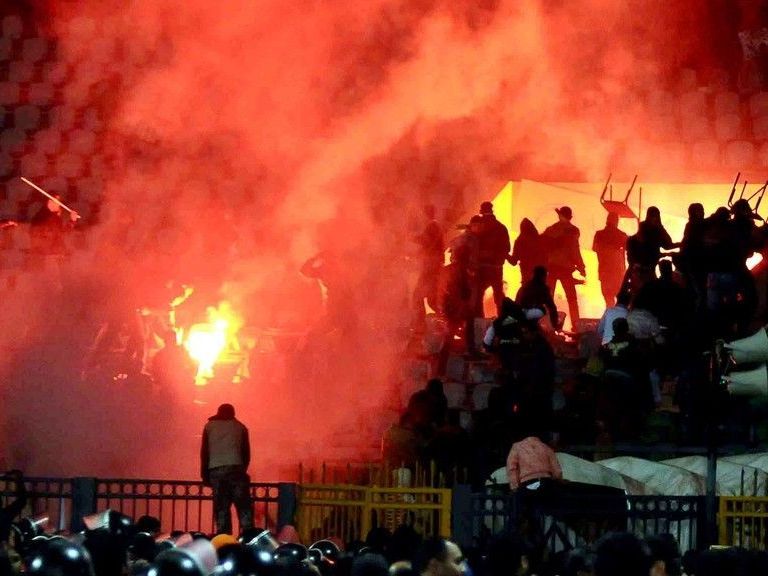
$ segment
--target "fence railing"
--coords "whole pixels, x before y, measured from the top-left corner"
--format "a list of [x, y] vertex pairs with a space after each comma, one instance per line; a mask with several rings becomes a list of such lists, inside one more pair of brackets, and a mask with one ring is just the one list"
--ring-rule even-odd
[[[30, 516], [39, 516], [44, 515], [48, 517], [48, 526], [54, 530], [64, 530], [69, 528], [72, 511], [72, 480], [63, 478], [25, 477], [24, 482], [28, 495], [28, 500], [25, 513]], [[0, 479], [0, 506], [4, 506], [16, 498], [16, 482], [5, 479]]]
[[444, 469], [435, 462], [416, 462], [410, 465], [396, 464], [385, 460], [380, 462], [324, 462], [316, 468], [299, 465], [297, 480], [298, 484], [349, 485], [395, 487], [414, 487], [446, 488], [458, 483], [468, 482], [469, 474], [467, 468], [456, 466]]
[[383, 527], [393, 530], [401, 524], [408, 524], [425, 536], [438, 535], [450, 536], [451, 530], [451, 519], [452, 493], [450, 489], [438, 488], [387, 488], [352, 485], [318, 485], [298, 485], [297, 511], [297, 529], [302, 540], [309, 542], [328, 537], [337, 537], [346, 542], [357, 539], [364, 539], [373, 527]]
[[720, 545], [736, 546], [756, 550], [768, 550], [768, 497], [721, 497], [719, 502], [718, 523], [718, 540]]
[[470, 506], [472, 521], [466, 525], [467, 532], [457, 534], [454, 528], [454, 536], [467, 546], [482, 545], [492, 535], [499, 534], [519, 525], [522, 513], [535, 514], [540, 524], [539, 529], [549, 548], [553, 551], [568, 549], [589, 543], [601, 534], [611, 530], [631, 531], [641, 537], [670, 532], [677, 538], [683, 551], [699, 547], [705, 534], [705, 498], [696, 496], [687, 497], [645, 496], [606, 497], [597, 495], [588, 497], [560, 495], [556, 501], [536, 506], [534, 511], [523, 512], [523, 505], [517, 494], [490, 491], [483, 493], [472, 493]]
[[[24, 515], [45, 515], [49, 517], [48, 529], [76, 531], [82, 529], [82, 518], [97, 511], [112, 509], [128, 515], [136, 519], [144, 514], [159, 518], [163, 532], [174, 530], [214, 532], [214, 522], [211, 489], [196, 481], [179, 481], [144, 479], [107, 479], [85, 478], [62, 479], [52, 478], [24, 478], [29, 500]], [[295, 485], [287, 483], [251, 483], [250, 489], [254, 510], [254, 519], [258, 525], [273, 529], [280, 525], [291, 522], [295, 511]], [[15, 482], [0, 479], [0, 504], [16, 497]]]

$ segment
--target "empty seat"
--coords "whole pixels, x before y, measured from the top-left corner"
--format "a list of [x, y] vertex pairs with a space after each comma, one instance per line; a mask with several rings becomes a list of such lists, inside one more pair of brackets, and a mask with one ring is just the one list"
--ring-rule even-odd
[[0, 105], [15, 105], [19, 103], [20, 99], [20, 87], [18, 83], [14, 82], [0, 82]]
[[94, 133], [91, 130], [79, 129], [71, 132], [68, 137], [68, 146], [69, 150], [75, 153], [83, 155], [90, 155], [94, 150], [96, 138]]
[[4, 152], [13, 154], [21, 151], [26, 146], [28, 139], [26, 132], [14, 128], [3, 130], [0, 134], [0, 153]]
[[37, 184], [49, 193], [52, 194], [65, 194], [68, 187], [67, 180], [59, 176], [53, 176], [43, 180]]
[[719, 143], [714, 140], [701, 140], [693, 143], [691, 147], [691, 165], [697, 168], [707, 168], [720, 166], [721, 160], [721, 155]]
[[8, 74], [8, 80], [12, 82], [24, 83], [31, 82], [35, 75], [36, 70], [34, 64], [21, 60], [10, 62]]
[[675, 139], [679, 137], [680, 131], [678, 120], [674, 115], [653, 115], [648, 120], [645, 126], [645, 130], [644, 134], [648, 139], [656, 141]]
[[49, 116], [50, 124], [61, 130], [65, 131], [73, 128], [77, 117], [76, 111], [72, 107], [60, 105], [55, 107], [49, 111]]
[[678, 86], [678, 90], [681, 92], [688, 92], [694, 90], [698, 87], [698, 80], [696, 71], [689, 68], [684, 68], [679, 71]]
[[700, 117], [707, 116], [708, 111], [707, 106], [707, 95], [703, 92], [699, 90], [694, 90], [681, 95], [679, 99], [679, 111], [682, 118]]
[[71, 153], [66, 153], [58, 157], [55, 162], [55, 173], [60, 176], [66, 178], [75, 178], [83, 175], [85, 170], [83, 157], [77, 154]]
[[33, 193], [39, 196], [39, 193], [34, 191], [27, 185], [17, 178], [14, 178], [6, 183], [6, 196], [9, 203], [16, 205], [29, 199]]
[[16, 128], [29, 132], [37, 129], [40, 127], [41, 119], [41, 111], [37, 106], [31, 105], [24, 105], [17, 108], [14, 113], [14, 124]]
[[0, 62], [7, 62], [12, 58], [13, 41], [9, 38], [2, 37], [4, 38], [0, 38]]
[[35, 135], [33, 141], [35, 150], [49, 156], [57, 155], [61, 151], [62, 145], [62, 134], [57, 128], [51, 128], [39, 131]]
[[31, 179], [39, 179], [49, 174], [49, 163], [47, 157], [39, 153], [25, 155], [20, 162], [20, 174]]
[[687, 149], [684, 143], [680, 142], [665, 142], [658, 145], [659, 155], [659, 161], [668, 166], [677, 168], [678, 167], [683, 167], [686, 165], [687, 153]]
[[768, 142], [763, 142], [759, 147], [756, 154], [756, 161], [758, 166], [762, 168], [768, 168]]
[[66, 82], [71, 75], [70, 66], [62, 62], [53, 62], [43, 66], [42, 76], [43, 80], [55, 86], [60, 86]]
[[755, 117], [764, 115], [768, 115], [768, 92], [757, 92], [750, 98], [749, 103], [750, 113], [752, 117]]
[[651, 114], [664, 116], [673, 115], [675, 114], [676, 100], [672, 93], [664, 91], [654, 91], [649, 94], [648, 99], [648, 104]]
[[755, 139], [760, 140], [768, 140], [768, 114], [764, 115], [753, 118], [752, 123], [752, 134]]
[[740, 99], [737, 93], [730, 91], [726, 91], [717, 93], [714, 98], [714, 110], [715, 116], [721, 116], [727, 114], [740, 114]]
[[740, 116], [736, 114], [725, 114], [727, 115], [718, 116], [715, 120], [715, 134], [718, 139], [722, 141], [733, 140], [737, 140], [743, 136], [743, 130]]
[[698, 118], [691, 118], [683, 119], [681, 123], [681, 137], [684, 141], [691, 142], [701, 140], [705, 140], [713, 138], [714, 133], [712, 125], [707, 117], [700, 117]]
[[22, 59], [33, 64], [39, 62], [48, 54], [50, 45], [48, 39], [36, 37], [37, 38], [29, 38], [25, 39], [22, 45]]
[[28, 98], [31, 103], [42, 106], [46, 106], [53, 103], [55, 95], [55, 89], [53, 85], [47, 82], [32, 83], [28, 88]]
[[91, 177], [89, 178], [85, 178], [78, 180], [77, 186], [79, 199], [83, 202], [91, 202], [96, 201], [100, 198], [103, 187], [103, 179]]
[[756, 161], [755, 154], [755, 147], [752, 142], [744, 141], [735, 141], [727, 144], [725, 148], [723, 161], [725, 166], [730, 168], [737, 169], [748, 168], [754, 165]]
[[83, 113], [83, 127], [93, 132], [100, 132], [104, 127], [104, 122], [98, 109], [93, 107], [86, 109]]
[[13, 172], [14, 164], [13, 158], [9, 154], [0, 152], [0, 177], [4, 178], [9, 176]]
[[18, 39], [22, 37], [24, 29], [23, 21], [18, 15], [8, 15], [3, 18], [1, 27], [2, 29], [2, 36], [7, 38]]

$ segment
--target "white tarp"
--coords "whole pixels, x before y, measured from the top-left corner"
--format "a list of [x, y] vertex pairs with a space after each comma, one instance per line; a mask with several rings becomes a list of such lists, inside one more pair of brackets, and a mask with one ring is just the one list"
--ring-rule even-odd
[[[653, 494], [653, 492], [648, 490], [639, 482], [614, 470], [598, 464], [566, 453], [558, 452], [557, 457], [563, 473], [563, 480], [615, 488], [623, 490], [628, 494], [636, 495]], [[485, 485], [499, 484], [508, 485], [508, 478], [506, 468], [502, 467], [494, 471], [491, 475], [491, 480]]]
[[673, 496], [693, 496], [706, 495], [706, 477], [702, 476], [679, 467], [634, 457], [617, 457], [597, 462], [601, 465], [611, 469], [644, 484], [649, 493]]
[[[768, 487], [768, 473], [745, 463], [731, 461], [727, 458], [721, 458], [717, 460], [716, 483], [716, 492], [718, 496], [764, 496]], [[667, 460], [664, 463], [679, 467], [704, 477], [707, 475], [707, 457], [693, 455]]]
[[606, 486], [624, 490], [628, 494], [635, 495], [652, 494], [653, 492], [648, 490], [639, 482], [612, 469], [590, 461], [566, 453], [558, 452], [557, 457], [563, 472], [563, 479], [565, 480], [601, 486]]

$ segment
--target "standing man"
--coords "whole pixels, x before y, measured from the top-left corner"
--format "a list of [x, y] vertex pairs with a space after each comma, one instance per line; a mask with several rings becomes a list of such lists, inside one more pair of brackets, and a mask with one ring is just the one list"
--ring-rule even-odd
[[616, 296], [619, 292], [626, 271], [625, 250], [628, 235], [618, 228], [619, 220], [618, 214], [610, 211], [607, 216], [605, 228], [596, 232], [594, 236], [592, 250], [596, 253], [598, 262], [598, 275], [601, 286], [601, 290], [606, 304], [606, 309], [614, 305]]
[[248, 430], [241, 422], [236, 419], [234, 407], [230, 404], [222, 404], [215, 415], [209, 418], [203, 432], [201, 451], [201, 476], [204, 484], [212, 486], [213, 492], [213, 503], [217, 532], [230, 534], [232, 530], [230, 508], [233, 503], [236, 508], [240, 525], [240, 532], [253, 527], [253, 513], [249, 490], [250, 478], [247, 473], [250, 460], [250, 448]]
[[480, 207], [481, 226], [479, 240], [478, 270], [474, 312], [477, 317], [483, 317], [483, 300], [486, 289], [491, 286], [497, 313], [501, 310], [501, 304], [504, 297], [503, 286], [503, 266], [509, 255], [511, 244], [506, 226], [497, 220], [493, 212], [493, 204], [485, 200]]
[[438, 287], [440, 276], [444, 263], [444, 253], [445, 249], [443, 232], [435, 217], [436, 213], [434, 204], [424, 205], [423, 212], [426, 222], [422, 231], [413, 238], [418, 247], [421, 268], [413, 295], [417, 326], [423, 324], [425, 314], [424, 303], [425, 297], [428, 304], [433, 311], [439, 312]]
[[579, 242], [580, 232], [578, 228], [571, 223], [572, 217], [572, 211], [570, 207], [565, 206], [556, 209], [559, 219], [556, 223], [548, 227], [542, 234], [544, 245], [548, 258], [548, 283], [553, 294], [559, 280], [565, 294], [571, 318], [572, 331], [575, 330], [580, 317], [578, 302], [575, 286], [576, 282], [573, 277], [573, 272], [577, 271], [584, 277], [586, 273], [585, 266], [580, 251]]

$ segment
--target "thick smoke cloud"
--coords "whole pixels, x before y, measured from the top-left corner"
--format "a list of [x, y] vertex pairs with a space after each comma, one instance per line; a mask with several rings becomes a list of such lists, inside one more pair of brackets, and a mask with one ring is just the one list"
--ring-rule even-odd
[[[6, 420], [9, 461], [43, 473], [195, 476], [197, 433], [217, 403], [235, 397], [240, 415], [263, 442], [255, 449], [263, 477], [279, 475], [278, 466], [301, 459], [370, 457], [395, 399], [409, 317], [406, 281], [413, 270], [405, 260], [420, 204], [434, 202], [450, 227], [513, 177], [601, 180], [617, 161], [632, 165], [616, 141], [632, 143], [654, 136], [644, 131], [650, 113], [635, 95], [665, 85], [671, 71], [700, 55], [702, 28], [708, 20], [697, 1], [615, 0], [329, 0], [297, 1], [85, 0], [40, 4], [36, 15], [46, 32], [57, 39], [59, 65], [76, 71], [62, 94], [71, 108], [96, 107], [104, 124], [98, 143], [103, 200], [96, 224], [85, 225], [86, 248], [67, 272], [71, 290], [44, 307], [20, 290], [8, 307], [28, 310], [28, 337], [9, 363]], [[301, 361], [265, 356], [247, 391], [166, 391], [147, 400], [71, 383], [101, 315], [113, 308], [138, 306], [158, 296], [166, 279], [195, 285], [198, 307], [228, 299], [252, 326], [305, 333], [321, 314], [317, 286], [297, 273], [303, 262], [321, 249], [339, 254], [357, 299], [347, 312], [363, 329], [342, 342], [302, 340]], [[657, 172], [668, 168], [659, 154]]]

